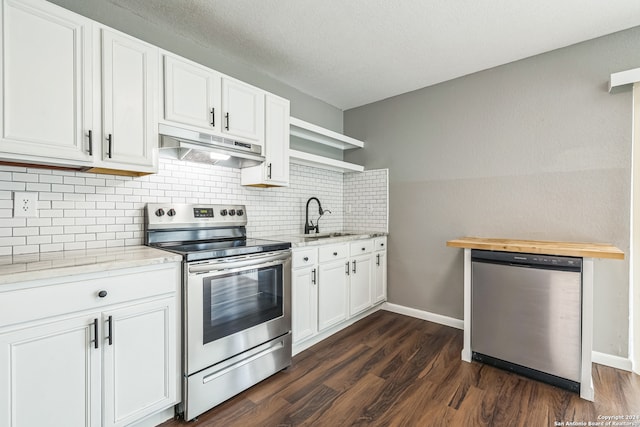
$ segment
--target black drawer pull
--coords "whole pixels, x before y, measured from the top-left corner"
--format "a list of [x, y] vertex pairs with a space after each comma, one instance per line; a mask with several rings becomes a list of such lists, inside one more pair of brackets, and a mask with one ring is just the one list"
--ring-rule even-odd
[[113, 320], [111, 314], [108, 318], [108, 336], [105, 338], [108, 340], [108, 344], [111, 345], [113, 344]]
[[102, 298], [106, 297], [108, 293], [107, 292], [106, 290], [102, 290], [98, 292], [98, 297]]
[[94, 339], [92, 340], [94, 343], [94, 348], [97, 349], [99, 348], [98, 335], [98, 320], [99, 319], [95, 318], [93, 323], [94, 329]]

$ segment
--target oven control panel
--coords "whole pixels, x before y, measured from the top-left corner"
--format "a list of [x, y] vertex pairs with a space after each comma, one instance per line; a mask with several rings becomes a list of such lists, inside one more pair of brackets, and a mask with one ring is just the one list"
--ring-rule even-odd
[[201, 226], [244, 226], [247, 222], [246, 209], [244, 205], [221, 205], [199, 204], [171, 204], [149, 203], [145, 208], [145, 219], [148, 229], [161, 228], [171, 228]]

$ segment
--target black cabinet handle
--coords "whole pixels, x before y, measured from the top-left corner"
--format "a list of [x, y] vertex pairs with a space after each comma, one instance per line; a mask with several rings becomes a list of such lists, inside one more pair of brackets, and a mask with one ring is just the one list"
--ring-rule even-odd
[[306, 255], [303, 259], [306, 263], [309, 259]]
[[272, 165], [270, 162], [267, 167], [268, 171], [268, 175], [267, 173], [268, 179], [270, 179], [272, 178]]
[[215, 108], [211, 108], [211, 126], [214, 127], [215, 127]]
[[91, 341], [94, 342], [94, 348], [97, 349], [99, 348], [98, 333], [98, 320], [99, 319], [95, 318], [93, 323], [94, 331], [94, 339]]
[[353, 265], [352, 271], [355, 275], [356, 273], [356, 261], [354, 261], [356, 260], [352, 261]]
[[316, 276], [316, 270], [315, 267], [312, 271], [312, 284], [316, 284], [317, 283]]
[[229, 118], [229, 114], [228, 111], [225, 115], [226, 123], [225, 128], [228, 132], [229, 128], [229, 122], [230, 122]]
[[339, 254], [337, 252], [333, 252], [333, 256], [337, 256]]
[[367, 249], [364, 247], [360, 249], [363, 251], [364, 251]]
[[105, 338], [108, 340], [108, 344], [111, 345], [113, 344], [113, 326], [112, 328], [113, 320], [111, 314], [108, 318], [108, 336]]
[[376, 257], [376, 265], [379, 266], [380, 266], [380, 254], [377, 254]]
[[92, 140], [92, 130], [88, 130], [88, 139], [89, 145], [88, 152], [91, 157], [93, 155]]
[[98, 297], [102, 298], [106, 297], [108, 293], [107, 292], [106, 290], [102, 290], [98, 292]]
[[112, 158], [112, 143], [113, 141], [112, 134], [108, 134], [107, 138], [108, 144], [108, 149], [107, 154], [108, 158]]
[[345, 265], [346, 267], [346, 272], [345, 270], [346, 275], [350, 275], [349, 262], [347, 261]]

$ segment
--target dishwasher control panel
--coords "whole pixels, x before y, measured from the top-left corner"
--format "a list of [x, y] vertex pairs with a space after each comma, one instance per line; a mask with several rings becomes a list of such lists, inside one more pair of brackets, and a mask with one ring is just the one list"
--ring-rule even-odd
[[516, 265], [544, 267], [547, 266], [552, 268], [554, 267], [575, 269], [573, 268], [581, 269], [582, 265], [582, 258], [563, 256], [537, 254], [533, 254], [514, 252], [509, 252], [478, 250], [473, 249], [472, 251], [472, 261], [486, 262], [505, 263]]

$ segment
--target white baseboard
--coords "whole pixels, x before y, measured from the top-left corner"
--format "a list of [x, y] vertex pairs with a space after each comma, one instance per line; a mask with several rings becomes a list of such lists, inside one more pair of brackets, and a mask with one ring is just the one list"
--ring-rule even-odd
[[459, 329], [464, 329], [464, 324], [463, 320], [458, 319], [413, 308], [390, 303], [384, 303], [383, 309], [388, 311], [413, 317], [451, 327]]
[[632, 361], [629, 359], [624, 357], [612, 355], [595, 351], [592, 351], [592, 362], [611, 367], [631, 372], [632, 370]]
[[[426, 311], [386, 302], [382, 309], [389, 311], [429, 321], [443, 325], [460, 329], [464, 329], [464, 324], [463, 320], [437, 314]], [[632, 363], [630, 359], [619, 356], [609, 355], [609, 354], [593, 351], [592, 354], [592, 362], [611, 367], [631, 372], [632, 370]]]

